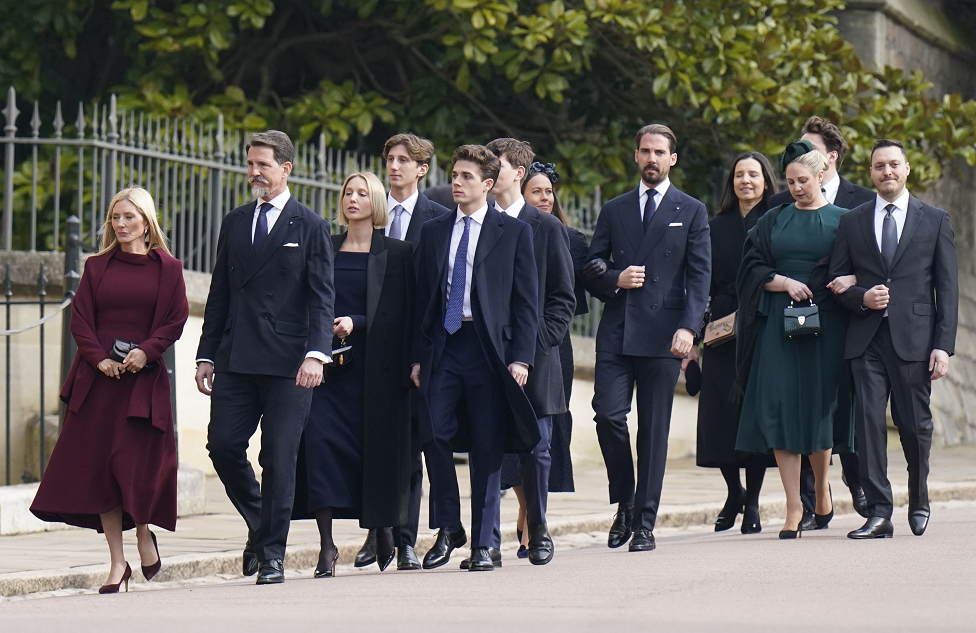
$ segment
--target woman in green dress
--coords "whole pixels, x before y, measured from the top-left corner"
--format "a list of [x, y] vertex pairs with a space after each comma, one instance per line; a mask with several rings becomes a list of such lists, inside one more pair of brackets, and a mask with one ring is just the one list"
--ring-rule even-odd
[[[819, 529], [825, 527], [834, 514], [827, 477], [832, 452], [850, 452], [853, 448], [854, 426], [850, 371], [843, 354], [848, 317], [827, 288], [827, 266], [843, 208], [828, 204], [820, 190], [827, 161], [807, 140], [788, 146], [783, 161], [788, 186], [796, 202], [770, 210], [749, 234], [736, 286], [739, 301], [737, 351], [737, 378], [739, 389], [745, 384], [743, 404], [736, 444], [737, 450], [745, 452], [774, 452], [787, 498], [787, 517], [779, 538], [798, 538], [803, 509], [800, 497], [800, 456], [809, 455], [816, 479], [816, 518]], [[788, 338], [784, 330], [784, 309], [794, 302], [804, 306], [809, 299], [819, 307], [820, 335]]]

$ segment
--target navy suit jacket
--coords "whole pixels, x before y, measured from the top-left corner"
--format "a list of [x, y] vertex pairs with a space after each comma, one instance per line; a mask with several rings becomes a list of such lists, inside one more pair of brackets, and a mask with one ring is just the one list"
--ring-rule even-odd
[[423, 192], [418, 192], [418, 196], [404, 240], [410, 242], [413, 246], [414, 253], [417, 253], [419, 248], [422, 225], [429, 220], [444, 214], [452, 212], [451, 210], [444, 206], [427, 198]]
[[[653, 216], [648, 232], [644, 234], [639, 203], [639, 188], [608, 201], [601, 210], [591, 243], [589, 259], [599, 258], [609, 263], [605, 275], [588, 280], [586, 288], [605, 303], [596, 339], [596, 351], [647, 357], [674, 357], [671, 353], [672, 340], [677, 329], [686, 328], [696, 334], [700, 331], [709, 291], [711, 267], [711, 252], [707, 213], [704, 204], [679, 190], [672, 183]], [[617, 280], [621, 272], [630, 266], [645, 266], [645, 280], [642, 288], [617, 289]]]
[[[527, 397], [508, 371], [509, 364], [520, 362], [532, 367], [535, 356], [538, 325], [538, 285], [531, 227], [526, 223], [498, 212], [492, 205], [488, 207], [475, 253], [471, 293], [471, 306], [474, 325], [493, 370], [503, 382], [511, 416], [507, 422], [506, 449], [510, 451], [529, 451], [540, 439], [536, 415]], [[446, 307], [446, 275], [452, 230], [457, 216], [456, 212], [442, 215], [427, 222], [422, 227], [419, 251], [419, 270], [416, 299], [416, 338], [414, 348], [414, 362], [421, 365], [421, 390], [426, 398], [432, 370], [438, 365], [447, 337], [444, 322]], [[429, 418], [421, 417], [420, 440], [425, 443], [433, 437]], [[463, 407], [459, 407], [459, 423], [464, 424]], [[463, 441], [455, 448], [466, 449]]]
[[329, 236], [329, 224], [300, 203], [293, 196], [288, 201], [276, 221], [261, 251], [255, 254], [252, 245], [252, 224], [256, 200], [232, 210], [223, 220], [219, 232], [216, 258], [205, 312], [203, 328], [196, 358], [212, 359], [216, 373], [229, 372], [295, 377], [308, 351], [319, 351], [328, 356], [331, 352], [334, 300], [332, 243]]

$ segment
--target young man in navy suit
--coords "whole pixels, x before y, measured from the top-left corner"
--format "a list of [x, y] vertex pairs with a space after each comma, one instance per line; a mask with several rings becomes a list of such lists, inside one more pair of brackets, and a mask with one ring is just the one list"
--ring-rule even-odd
[[[589, 257], [607, 268], [587, 279], [587, 290], [606, 303], [596, 339], [596, 361], [593, 405], [598, 437], [608, 472], [610, 501], [619, 507], [609, 534], [608, 546], [615, 549], [630, 540], [630, 551], [647, 551], [655, 549], [653, 532], [660, 499], [666, 460], [673, 397], [682, 359], [689, 353], [701, 326], [709, 290], [711, 258], [706, 208], [701, 202], [678, 190], [669, 180], [669, 169], [677, 163], [676, 136], [667, 126], [654, 124], [642, 127], [635, 137], [635, 160], [642, 176], [639, 187], [604, 204], [598, 218]], [[638, 426], [636, 488], [627, 419], [636, 382], [637, 392]]]
[[[413, 246], [415, 257], [419, 249], [421, 226], [430, 219], [450, 212], [447, 208], [428, 199], [419, 189], [418, 184], [426, 175], [435, 150], [433, 144], [429, 140], [410, 133], [401, 133], [393, 136], [385, 143], [383, 153], [386, 164], [390, 188], [387, 198], [389, 219], [384, 231], [385, 236], [410, 242]], [[417, 393], [411, 398], [413, 427], [412, 450], [413, 457], [408, 518], [407, 524], [394, 529], [394, 538], [397, 549], [397, 570], [416, 570], [422, 567], [414, 552], [418, 531], [423, 478], [423, 467], [418, 430], [418, 414], [423, 401]], [[369, 530], [366, 540], [355, 559], [355, 566], [361, 567], [376, 563], [375, 530]]]
[[[212, 398], [207, 448], [229, 498], [245, 520], [250, 532], [243, 559], [243, 575], [258, 573], [258, 585], [284, 582], [283, 562], [295, 491], [297, 456], [314, 389], [322, 382], [323, 364], [331, 360], [334, 296], [332, 264], [333, 256], [328, 224], [291, 196], [287, 183], [295, 150], [286, 134], [273, 130], [251, 135], [247, 145], [248, 181], [256, 200], [231, 211], [222, 221], [197, 358], [196, 384], [199, 390]], [[260, 487], [246, 456], [248, 442], [260, 423], [262, 429], [260, 461], [263, 473]]]
[[536, 350], [538, 288], [531, 227], [520, 220], [501, 214], [486, 201], [499, 171], [499, 160], [483, 146], [468, 145], [459, 147], [453, 155], [452, 188], [458, 211], [427, 221], [421, 231], [416, 307], [417, 336], [411, 377], [428, 404], [429, 416], [422, 416], [420, 433], [430, 481], [431, 527], [438, 529], [437, 540], [423, 560], [424, 569], [437, 568], [449, 562], [452, 551], [468, 542], [460, 517], [460, 497], [453, 455], [455, 449], [468, 450], [471, 479], [472, 544], [469, 571], [491, 571], [494, 567], [488, 548], [500, 548], [500, 470], [505, 451], [530, 451], [541, 440], [535, 413], [524, 391]]

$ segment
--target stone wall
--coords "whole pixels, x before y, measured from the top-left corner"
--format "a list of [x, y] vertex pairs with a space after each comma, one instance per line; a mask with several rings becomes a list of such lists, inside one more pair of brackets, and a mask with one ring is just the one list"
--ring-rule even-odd
[[[955, 91], [967, 99], [976, 98], [976, 74], [972, 70], [976, 60], [976, 52], [954, 27], [942, 2], [931, 0], [850, 0], [846, 10], [838, 14], [838, 27], [848, 41], [852, 43], [865, 63], [878, 68], [888, 65], [910, 71], [921, 70], [933, 85], [933, 96]], [[928, 202], [948, 210], [952, 217], [960, 268], [960, 309], [956, 353], [950, 364], [950, 372], [947, 378], [933, 383], [933, 414], [937, 434], [946, 445], [976, 443], [976, 171], [962, 163], [949, 167], [936, 186], [918, 196]]]

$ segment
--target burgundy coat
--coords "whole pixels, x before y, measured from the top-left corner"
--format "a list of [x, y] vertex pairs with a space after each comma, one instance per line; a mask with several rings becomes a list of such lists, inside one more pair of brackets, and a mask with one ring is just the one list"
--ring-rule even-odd
[[[180, 338], [189, 313], [181, 262], [165, 252], [157, 249], [161, 262], [159, 290], [150, 338], [138, 344], [147, 356], [147, 362], [160, 362], [161, 371], [138, 373], [128, 408], [128, 418], [148, 419], [154, 427], [163, 432], [174, 428], [168, 374], [161, 354]], [[89, 257], [73, 303], [70, 329], [78, 349], [60, 396], [70, 412], [78, 413], [98, 373], [97, 364], [109, 356], [109, 350], [103, 348], [96, 335], [95, 306], [94, 298], [106, 267], [114, 251]]]

